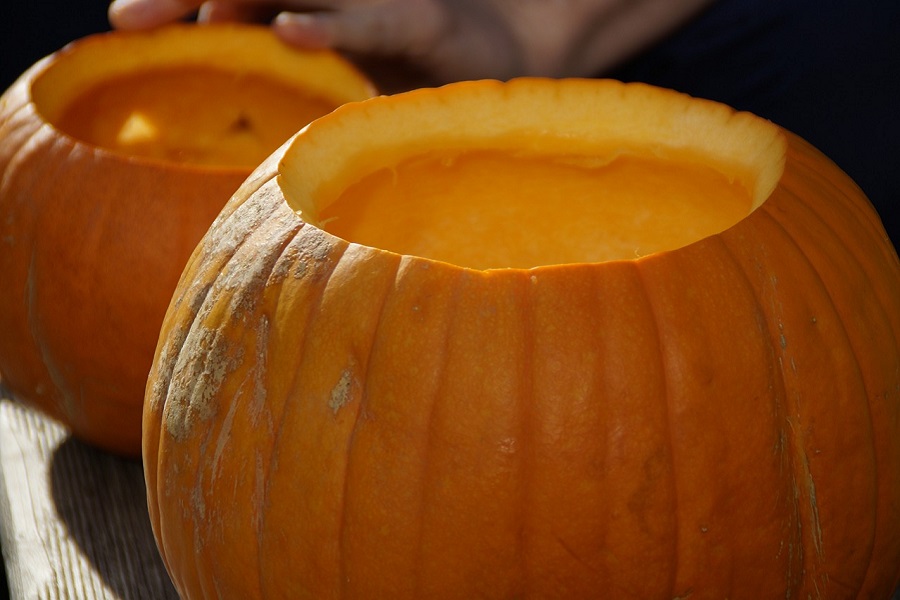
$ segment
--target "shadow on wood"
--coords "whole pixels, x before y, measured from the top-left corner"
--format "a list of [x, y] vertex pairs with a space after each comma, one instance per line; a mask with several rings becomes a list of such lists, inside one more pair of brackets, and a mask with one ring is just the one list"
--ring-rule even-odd
[[145, 485], [140, 462], [123, 459], [92, 448], [72, 438], [66, 438], [53, 453], [50, 471], [52, 496], [59, 516], [83, 554], [113, 593], [123, 599], [133, 598], [178, 599], [177, 594], [169, 579], [156, 548], [146, 507]]

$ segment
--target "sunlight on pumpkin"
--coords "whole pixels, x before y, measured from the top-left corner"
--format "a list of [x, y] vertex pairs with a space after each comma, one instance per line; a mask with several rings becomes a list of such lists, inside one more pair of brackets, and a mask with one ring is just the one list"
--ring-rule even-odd
[[115, 140], [115, 146], [124, 148], [141, 144], [150, 143], [154, 143], [158, 138], [160, 134], [159, 129], [155, 123], [146, 115], [138, 111], [134, 111], [126, 120], [122, 126]]
[[745, 187], [709, 166], [662, 158], [622, 154], [605, 158], [518, 156], [502, 151], [474, 151], [453, 155], [434, 154], [407, 160], [391, 169], [380, 169], [347, 188], [335, 201], [320, 211], [317, 224], [342, 239], [403, 254], [415, 255], [472, 268], [528, 268], [543, 265], [632, 259], [658, 252], [678, 248], [729, 228], [752, 211], [752, 196]]
[[258, 164], [290, 136], [312, 120], [332, 110], [335, 106], [327, 101], [312, 97], [300, 90], [266, 77], [254, 74], [234, 74], [195, 67], [181, 67], [120, 76], [98, 84], [81, 94], [68, 105], [54, 124], [67, 134], [90, 144], [133, 155], [183, 163], [251, 168]]

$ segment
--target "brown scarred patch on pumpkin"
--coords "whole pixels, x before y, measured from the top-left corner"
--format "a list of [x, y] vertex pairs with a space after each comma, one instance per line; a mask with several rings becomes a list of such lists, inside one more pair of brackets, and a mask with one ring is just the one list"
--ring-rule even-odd
[[[311, 272], [315, 273], [320, 271], [319, 267], [327, 263], [335, 248], [335, 238], [320, 230], [310, 227], [298, 228], [298, 232], [290, 241], [273, 269], [268, 284], [281, 284], [288, 276], [297, 279], [301, 279]], [[297, 218], [298, 223], [302, 222]]]
[[336, 416], [340, 409], [351, 401], [352, 397], [352, 371], [349, 366], [343, 372], [338, 382], [332, 390], [328, 405], [332, 410]]
[[[172, 387], [166, 403], [164, 418], [167, 432], [179, 441], [186, 439], [198, 422], [205, 422], [216, 413], [215, 398], [227, 376], [240, 364], [243, 358], [243, 350], [239, 348], [235, 354], [229, 352], [231, 347], [220, 331], [198, 325], [191, 333], [185, 343], [186, 352], [181, 353], [172, 376]], [[193, 354], [195, 359], [186, 361]]]
[[[153, 381], [147, 400], [150, 404], [150, 409], [154, 411], [159, 410], [159, 405], [165, 398], [168, 392], [175, 364], [172, 363], [179, 355], [189, 334], [189, 327], [174, 327], [169, 334], [165, 344], [161, 347], [155, 365], [157, 376]], [[188, 293], [175, 298], [176, 306], [180, 306], [183, 302], [188, 301], [190, 314], [196, 316], [201, 310], [212, 285], [208, 283], [192, 285]]]

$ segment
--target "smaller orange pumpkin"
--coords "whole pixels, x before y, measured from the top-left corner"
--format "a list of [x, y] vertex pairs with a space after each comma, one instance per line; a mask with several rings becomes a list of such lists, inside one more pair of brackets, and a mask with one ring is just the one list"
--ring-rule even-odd
[[16, 397], [68, 425], [77, 437], [103, 448], [132, 456], [140, 453], [140, 418], [144, 388], [163, 314], [189, 254], [229, 197], [257, 164], [306, 123], [345, 102], [372, 96], [372, 86], [356, 69], [335, 54], [299, 52], [280, 43], [267, 28], [237, 25], [176, 25], [150, 32], [110, 33], [87, 37], [38, 62], [18, 79], [0, 99], [0, 351], [0, 375]]

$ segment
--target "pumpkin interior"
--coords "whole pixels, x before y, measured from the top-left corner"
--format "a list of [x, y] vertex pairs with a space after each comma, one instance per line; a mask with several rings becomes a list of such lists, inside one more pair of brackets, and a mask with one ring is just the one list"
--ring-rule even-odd
[[230, 73], [213, 69], [189, 67], [126, 75], [99, 84], [73, 100], [54, 124], [58, 129], [84, 142], [134, 155], [195, 164], [221, 165], [251, 168], [258, 164], [290, 136], [311, 121], [335, 108], [334, 104], [267, 77], [251, 73]]
[[329, 232], [347, 240], [400, 253], [420, 256], [477, 269], [508, 267], [528, 268], [543, 265], [628, 259], [679, 247], [726, 229], [748, 214], [752, 207], [751, 195], [742, 184], [709, 167], [645, 157], [622, 155], [591, 165], [572, 157], [519, 157], [505, 152], [477, 151], [455, 155], [414, 157], [395, 166], [368, 175], [347, 188], [336, 201], [319, 212], [320, 224]]
[[206, 26], [177, 25], [150, 32], [116, 32], [90, 37], [57, 53], [55, 61], [34, 79], [31, 93], [38, 112], [57, 129], [82, 142], [134, 156], [198, 165], [211, 165], [247, 169], [255, 167], [289, 137], [312, 120], [349, 101], [365, 98], [373, 94], [366, 81], [349, 65], [331, 53], [298, 51], [281, 44], [266, 28], [234, 25]]
[[297, 136], [285, 153], [279, 174], [287, 201], [308, 222], [350, 242], [477, 269], [529, 268], [547, 265], [633, 259], [681, 247], [732, 227], [765, 201], [782, 175], [786, 142], [776, 126], [758, 117], [658, 88], [607, 81], [521, 79], [502, 87], [496, 82], [470, 82], [371, 100], [338, 109]]

